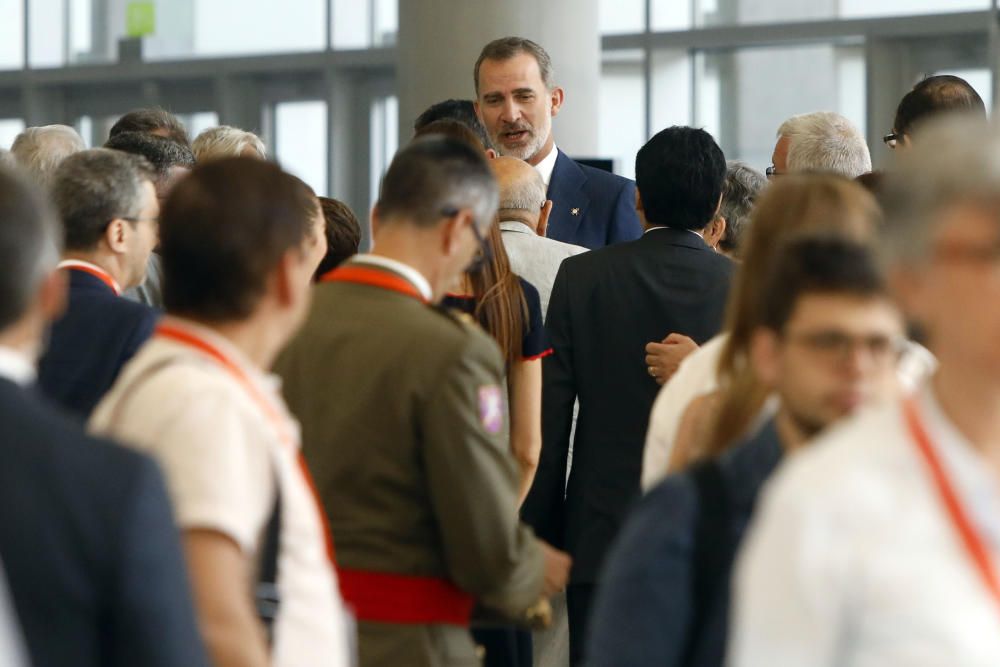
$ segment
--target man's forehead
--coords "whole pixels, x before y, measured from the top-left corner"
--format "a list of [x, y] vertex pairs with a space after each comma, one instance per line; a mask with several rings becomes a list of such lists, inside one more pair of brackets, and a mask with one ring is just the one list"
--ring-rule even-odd
[[480, 82], [480, 93], [484, 94], [498, 90], [507, 90], [519, 88], [533, 89], [544, 85], [538, 63], [531, 54], [521, 53], [509, 59], [502, 60], [486, 59], [481, 63], [479, 76]]
[[849, 292], [805, 292], [799, 296], [791, 313], [786, 328], [829, 328], [841, 330], [861, 330], [895, 328], [900, 320], [897, 308], [885, 294], [853, 294]]

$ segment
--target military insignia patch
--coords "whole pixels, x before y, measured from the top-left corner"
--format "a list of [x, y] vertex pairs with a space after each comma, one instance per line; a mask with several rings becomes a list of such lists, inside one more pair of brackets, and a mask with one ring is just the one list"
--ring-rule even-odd
[[501, 431], [503, 424], [503, 407], [501, 391], [499, 386], [495, 385], [481, 386], [478, 391], [480, 420], [485, 430], [489, 433], [495, 435]]

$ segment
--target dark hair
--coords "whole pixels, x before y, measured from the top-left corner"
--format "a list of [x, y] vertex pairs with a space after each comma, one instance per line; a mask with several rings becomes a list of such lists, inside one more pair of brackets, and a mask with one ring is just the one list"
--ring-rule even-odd
[[37, 187], [28, 181], [20, 172], [0, 166], [0, 330], [5, 329], [19, 320], [27, 311], [40, 281], [48, 270], [54, 268], [59, 258], [60, 234], [55, 212]]
[[471, 208], [481, 229], [495, 216], [499, 198], [498, 187], [485, 156], [469, 144], [449, 137], [429, 136], [416, 139], [397, 153], [382, 181], [379, 200], [376, 205], [383, 223], [397, 218], [409, 220], [421, 226], [433, 226], [439, 221], [446, 210], [456, 208]]
[[315, 274], [315, 278], [318, 279], [344, 262], [358, 252], [361, 239], [361, 227], [357, 218], [348, 206], [339, 200], [325, 197], [318, 198], [325, 222], [325, 232], [327, 243], [327, 251]]
[[485, 148], [489, 148], [491, 144], [486, 130], [480, 121], [476, 113], [473, 101], [465, 100], [450, 99], [433, 105], [420, 114], [414, 123], [415, 136], [420, 136], [424, 128], [437, 121], [454, 121], [465, 126], [474, 132]]
[[903, 97], [897, 108], [893, 124], [893, 131], [898, 134], [911, 134], [917, 124], [935, 115], [950, 112], [967, 112], [986, 118], [986, 110], [983, 100], [968, 82], [954, 75], [937, 75], [926, 78], [915, 85], [913, 89]]
[[647, 222], [651, 225], [693, 230], [703, 229], [714, 217], [722, 192], [727, 170], [725, 157], [711, 135], [703, 130], [680, 126], [674, 126], [659, 132], [638, 151], [635, 165], [636, 181]]
[[886, 295], [886, 282], [871, 246], [843, 236], [824, 234], [800, 236], [788, 240], [778, 251], [764, 281], [764, 295], [759, 304], [761, 311], [760, 325], [780, 333], [787, 324], [796, 306], [804, 295], [817, 293], [834, 294], [847, 294], [864, 298]]
[[423, 137], [434, 135], [449, 137], [466, 143], [483, 152], [486, 146], [475, 132], [467, 126], [459, 121], [447, 119], [442, 119], [430, 123], [422, 127], [415, 132], [414, 138]]
[[167, 178], [172, 167], [194, 168], [195, 158], [190, 147], [173, 139], [142, 132], [124, 132], [113, 136], [105, 144], [105, 148], [122, 151], [128, 153], [142, 156], [151, 164], [156, 173], [157, 181]]
[[719, 247], [724, 251], [731, 254], [739, 254], [746, 229], [757, 197], [767, 185], [767, 179], [763, 174], [742, 162], [730, 161], [727, 165], [727, 171], [720, 210], [720, 215], [726, 219], [726, 228], [723, 237], [719, 242]]
[[54, 173], [51, 193], [64, 227], [66, 248], [73, 250], [91, 250], [97, 245], [110, 222], [117, 218], [134, 218], [139, 215], [143, 204], [143, 183], [154, 179], [153, 169], [143, 157], [119, 151], [100, 148], [78, 152], [64, 159]]
[[185, 128], [177, 117], [164, 109], [159, 107], [133, 109], [121, 117], [112, 127], [109, 133], [110, 138], [126, 132], [135, 132], [152, 133], [156, 131], [165, 131], [168, 137], [190, 148], [190, 140]]
[[213, 323], [243, 320], [251, 315], [265, 291], [268, 278], [286, 252], [303, 246], [312, 231], [317, 206], [315, 196], [309, 187], [274, 164], [255, 159], [238, 157], [222, 159], [198, 166], [176, 186], [163, 207], [160, 220], [160, 253], [164, 272], [163, 299], [166, 310], [171, 313]]
[[474, 66], [474, 78], [475, 92], [479, 95], [479, 76], [481, 65], [484, 60], [490, 60], [505, 61], [524, 53], [531, 55], [537, 62], [543, 83], [547, 88], [551, 88], [551, 80], [553, 72], [551, 59], [545, 49], [535, 42], [525, 38], [511, 36], [498, 39], [490, 42], [482, 50]]
[[522, 357], [525, 323], [529, 316], [525, 296], [517, 275], [512, 272], [502, 239], [499, 226], [499, 220], [495, 219], [491, 224], [485, 237], [486, 252], [488, 260], [480, 263], [468, 274], [476, 304], [474, 315], [482, 328], [494, 338], [509, 365]]

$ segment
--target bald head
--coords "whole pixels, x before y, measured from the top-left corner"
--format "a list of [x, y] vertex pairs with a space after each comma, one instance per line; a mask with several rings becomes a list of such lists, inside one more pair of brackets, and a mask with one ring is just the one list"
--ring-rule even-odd
[[[544, 224], [543, 213], [546, 206], [546, 186], [536, 169], [523, 160], [511, 157], [499, 157], [489, 162], [499, 185], [500, 195], [499, 214], [501, 221], [516, 220], [528, 225], [544, 236]], [[541, 221], [543, 228], [539, 229]]]

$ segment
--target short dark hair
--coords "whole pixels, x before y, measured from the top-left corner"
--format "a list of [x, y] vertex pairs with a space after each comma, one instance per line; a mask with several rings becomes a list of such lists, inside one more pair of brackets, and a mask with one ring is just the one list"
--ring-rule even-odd
[[324, 197], [318, 197], [325, 223], [325, 234], [327, 242], [327, 251], [315, 274], [317, 279], [338, 266], [351, 257], [358, 253], [361, 240], [361, 226], [353, 211], [344, 203], [335, 199]]
[[190, 140], [184, 126], [178, 118], [173, 114], [160, 107], [152, 107], [131, 110], [120, 118], [110, 129], [109, 138], [113, 137], [126, 132], [138, 132], [151, 133], [157, 130], [166, 131], [168, 137], [180, 143], [190, 147]]
[[716, 212], [722, 192], [727, 170], [725, 156], [710, 134], [700, 129], [681, 126], [674, 126], [659, 132], [638, 151], [635, 166], [636, 182], [640, 195], [646, 220], [651, 225], [693, 230], [701, 229], [711, 222]]
[[510, 36], [491, 41], [483, 48], [474, 66], [474, 76], [475, 92], [479, 95], [479, 75], [482, 62], [486, 60], [505, 61], [524, 53], [531, 55], [537, 62], [543, 83], [550, 89], [553, 74], [552, 61], [545, 49], [535, 42], [525, 38]]
[[870, 246], [843, 236], [826, 233], [815, 233], [806, 235], [796, 235], [781, 245], [766, 276], [760, 304], [762, 326], [780, 333], [787, 324], [797, 304], [804, 295], [816, 293], [841, 294], [872, 298], [886, 295], [886, 282], [874, 252]]
[[985, 118], [986, 110], [984, 102], [972, 86], [962, 78], [951, 75], [936, 75], [924, 79], [918, 83], [902, 99], [898, 105], [893, 124], [893, 131], [898, 134], [911, 134], [916, 125], [935, 115], [952, 112], [966, 112]]
[[52, 196], [63, 224], [66, 248], [73, 250], [90, 250], [97, 245], [109, 223], [115, 218], [134, 218], [139, 215], [143, 202], [143, 183], [154, 179], [154, 172], [148, 162], [140, 156], [108, 149], [99, 148], [78, 152], [64, 159], [54, 173], [51, 189]]
[[454, 121], [466, 126], [475, 133], [485, 148], [489, 148], [491, 144], [487, 132], [476, 114], [473, 101], [467, 100], [450, 99], [433, 105], [420, 114], [414, 123], [414, 129], [416, 136], [420, 136], [423, 129], [432, 123], [443, 120]]
[[720, 210], [720, 215], [726, 219], [726, 228], [723, 237], [719, 242], [719, 247], [729, 253], [738, 253], [749, 222], [755, 201], [768, 183], [765, 175], [742, 162], [730, 161], [727, 165], [727, 171]]
[[222, 159], [198, 166], [174, 188], [160, 213], [160, 254], [164, 270], [163, 300], [167, 312], [215, 323], [244, 320], [252, 314], [265, 291], [268, 276], [288, 250], [302, 247], [312, 231], [317, 205], [313, 191], [297, 178], [281, 170], [277, 165], [256, 159], [238, 157]]
[[441, 119], [423, 126], [415, 132], [414, 138], [423, 137], [433, 135], [449, 137], [466, 143], [481, 151], [485, 150], [486, 146], [472, 129], [459, 121], [448, 119]]
[[477, 224], [483, 229], [496, 214], [499, 198], [498, 186], [485, 156], [468, 143], [448, 137], [428, 136], [417, 138], [397, 153], [383, 179], [377, 207], [383, 222], [394, 218], [407, 219], [420, 226], [432, 226], [440, 220], [447, 208], [473, 208]]
[[144, 157], [152, 166], [156, 174], [157, 181], [169, 177], [169, 170], [174, 167], [193, 168], [195, 164], [194, 155], [190, 147], [169, 138], [142, 132], [125, 132], [112, 136], [105, 144], [105, 148], [116, 150]]
[[40, 282], [48, 270], [54, 269], [59, 259], [61, 240], [61, 234], [55, 212], [42, 192], [21, 173], [13, 169], [0, 166], [0, 331], [18, 322], [28, 309]]

